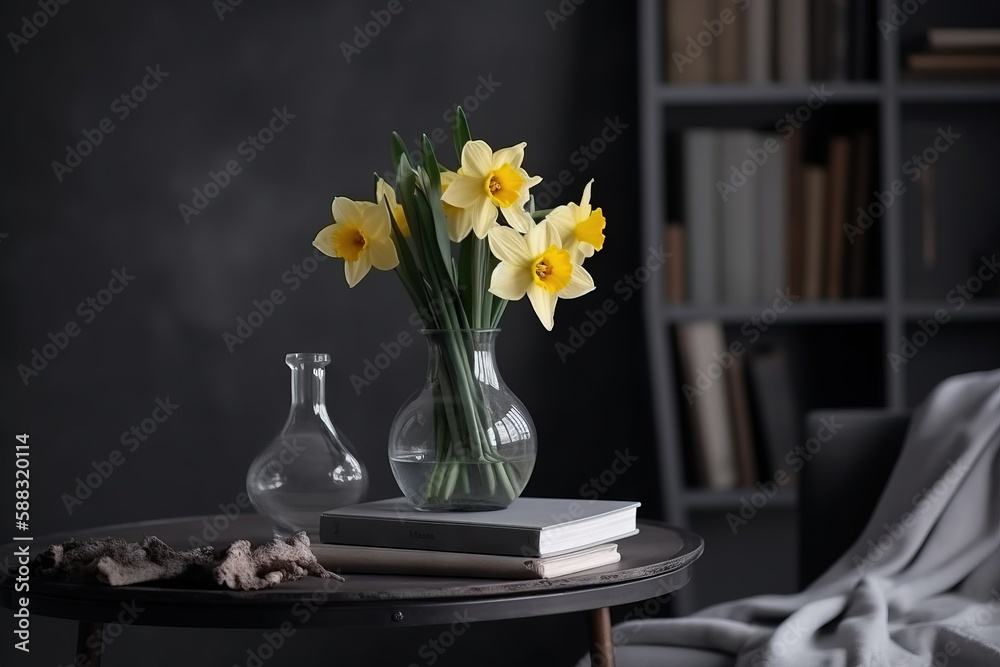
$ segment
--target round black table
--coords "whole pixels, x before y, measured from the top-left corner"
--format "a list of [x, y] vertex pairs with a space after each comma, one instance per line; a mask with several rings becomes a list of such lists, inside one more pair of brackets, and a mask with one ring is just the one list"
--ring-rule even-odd
[[[609, 607], [669, 595], [691, 580], [691, 564], [703, 553], [703, 539], [685, 530], [640, 521], [638, 535], [619, 541], [620, 563], [554, 579], [510, 580], [354, 574], [346, 573], [346, 582], [311, 577], [255, 592], [193, 589], [167, 582], [119, 587], [59, 583], [30, 580], [30, 614], [79, 620], [77, 664], [99, 667], [105, 624], [121, 633], [121, 625], [135, 624], [157, 626], [216, 628], [391, 627], [449, 624], [463, 618], [485, 621], [586, 611], [590, 620], [592, 664], [614, 666]], [[236, 539], [247, 539], [256, 544], [271, 538], [269, 524], [258, 515], [247, 514], [232, 520], [221, 517], [193, 517], [115, 525], [34, 538], [31, 554], [70, 539], [118, 537], [137, 542], [145, 535], [154, 535], [176, 549], [184, 549], [207, 542], [220, 550]], [[18, 606], [14, 579], [5, 574], [0, 585], [0, 604], [11, 609]], [[22, 542], [0, 547], [0, 560], [7, 558], [17, 568], [14, 551], [26, 543]]]

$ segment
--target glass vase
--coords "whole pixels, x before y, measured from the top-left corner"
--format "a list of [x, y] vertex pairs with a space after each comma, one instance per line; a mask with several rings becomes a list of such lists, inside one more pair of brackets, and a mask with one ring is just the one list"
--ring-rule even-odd
[[292, 353], [284, 358], [291, 371], [291, 408], [283, 429], [252, 462], [246, 477], [247, 492], [255, 508], [272, 522], [275, 537], [286, 537], [305, 530], [312, 541], [318, 541], [320, 515], [323, 511], [360, 502], [367, 489], [367, 474], [363, 465], [355, 456], [346, 437], [330, 420], [325, 403], [325, 368], [330, 362], [329, 354], [307, 353]]
[[535, 428], [525, 407], [504, 383], [497, 368], [494, 346], [499, 329], [486, 330], [422, 330], [428, 345], [428, 370], [425, 385], [402, 406], [392, 424], [389, 440], [389, 459], [394, 476], [402, 492], [416, 509], [428, 511], [480, 511], [506, 508], [523, 491], [533, 469], [537, 448]]

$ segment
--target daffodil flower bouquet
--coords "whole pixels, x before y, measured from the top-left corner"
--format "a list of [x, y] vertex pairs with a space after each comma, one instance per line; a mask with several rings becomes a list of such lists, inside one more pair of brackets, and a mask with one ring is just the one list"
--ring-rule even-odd
[[458, 493], [475, 495], [473, 487], [480, 484], [484, 494], [513, 500], [527, 483], [527, 473], [500, 453], [500, 444], [511, 439], [508, 429], [500, 436], [497, 416], [490, 413], [489, 382], [483, 383], [475, 333], [497, 329], [507, 303], [527, 296], [543, 326], [551, 331], [558, 298], [577, 298], [596, 287], [582, 262], [603, 248], [605, 220], [601, 210], [590, 207], [591, 182], [585, 186], [581, 202], [535, 212], [530, 190], [542, 180], [523, 169], [525, 143], [495, 151], [484, 141], [472, 140], [464, 113], [458, 108], [452, 135], [461, 166], [453, 172], [440, 165], [429, 137], [423, 136], [420, 164], [412, 164], [400, 135], [393, 132], [391, 146], [395, 186], [375, 175], [375, 202], [363, 202], [337, 196], [332, 205], [334, 223], [319, 231], [313, 244], [326, 255], [343, 259], [348, 286], [355, 287], [372, 269], [396, 272], [426, 327], [443, 339], [435, 373], [434, 396], [432, 469], [418, 494], [407, 494], [417, 506], [438, 507]]

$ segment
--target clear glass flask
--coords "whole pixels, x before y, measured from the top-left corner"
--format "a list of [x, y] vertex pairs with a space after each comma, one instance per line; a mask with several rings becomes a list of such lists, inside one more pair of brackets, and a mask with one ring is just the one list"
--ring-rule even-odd
[[320, 514], [325, 510], [361, 502], [367, 488], [367, 473], [362, 463], [354, 454], [346, 437], [331, 421], [325, 404], [325, 368], [330, 362], [330, 355], [325, 353], [291, 353], [284, 358], [291, 371], [291, 408], [283, 429], [254, 460], [247, 473], [246, 482], [248, 495], [257, 511], [272, 522], [275, 537], [287, 537], [299, 531], [306, 531], [312, 541], [318, 541]]

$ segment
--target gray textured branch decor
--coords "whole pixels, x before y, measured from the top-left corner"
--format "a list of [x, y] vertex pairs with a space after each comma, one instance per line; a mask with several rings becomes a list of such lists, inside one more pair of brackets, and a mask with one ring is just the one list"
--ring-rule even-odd
[[119, 538], [89, 539], [81, 542], [73, 541], [51, 546], [33, 560], [31, 568], [34, 575], [47, 580], [74, 583], [96, 583], [116, 586], [170, 580], [208, 587], [222, 585], [234, 590], [256, 590], [270, 587], [285, 581], [294, 581], [307, 576], [344, 580], [340, 576], [321, 567], [310, 549], [310, 540], [304, 531], [287, 538], [271, 540], [253, 549], [247, 540], [237, 540], [219, 554], [210, 546], [177, 551], [154, 536], [145, 536], [141, 543], [128, 542]]

